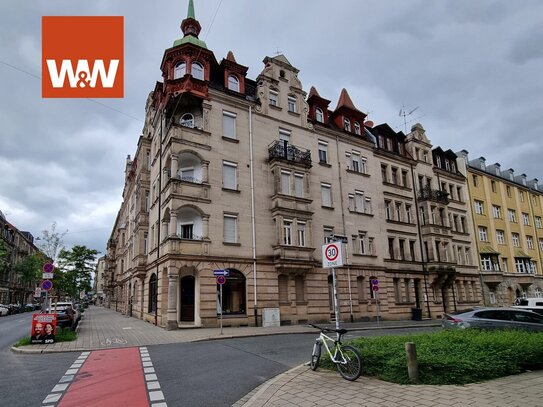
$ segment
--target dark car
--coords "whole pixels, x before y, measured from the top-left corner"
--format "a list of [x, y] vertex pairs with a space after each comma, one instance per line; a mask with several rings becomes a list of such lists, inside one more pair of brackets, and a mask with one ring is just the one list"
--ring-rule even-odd
[[79, 313], [73, 306], [72, 302], [59, 302], [50, 309], [48, 309], [48, 312], [57, 314], [57, 327], [75, 329], [79, 320]]
[[543, 316], [531, 311], [512, 308], [477, 308], [479, 309], [466, 310], [453, 313], [443, 314], [442, 319], [442, 327], [447, 328], [458, 328], [503, 329], [522, 329], [532, 331], [543, 332]]

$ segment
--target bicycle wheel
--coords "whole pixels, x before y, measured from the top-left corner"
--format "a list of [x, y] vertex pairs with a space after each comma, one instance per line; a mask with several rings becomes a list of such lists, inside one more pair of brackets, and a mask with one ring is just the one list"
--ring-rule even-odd
[[[354, 347], [347, 345], [337, 345], [341, 347], [341, 352], [343, 356], [344, 361], [340, 361], [336, 363], [337, 368], [342, 377], [348, 380], [353, 381], [357, 379], [361, 374], [362, 370], [361, 360], [360, 356], [358, 352]], [[338, 358], [341, 359], [341, 355], [338, 355]]]
[[319, 362], [321, 354], [321, 343], [316, 341], [314, 345], [312, 354], [310, 364], [311, 369], [314, 371], [317, 369]]

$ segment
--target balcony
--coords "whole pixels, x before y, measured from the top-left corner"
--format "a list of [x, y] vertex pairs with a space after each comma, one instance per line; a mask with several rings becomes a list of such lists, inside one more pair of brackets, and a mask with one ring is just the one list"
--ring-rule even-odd
[[184, 125], [173, 123], [171, 128], [168, 133], [168, 136], [165, 143], [168, 143], [170, 138], [183, 144], [188, 144], [194, 146], [198, 146], [207, 150], [210, 149], [211, 138], [209, 133], [201, 129]]
[[315, 266], [313, 256], [315, 248], [311, 247], [292, 246], [284, 245], [275, 245], [273, 249], [274, 264], [277, 271], [281, 272], [298, 273], [303, 273], [309, 271]]
[[166, 196], [170, 196], [175, 199], [180, 199], [185, 201], [202, 202], [210, 202], [209, 198], [210, 194], [210, 185], [207, 183], [202, 183], [191, 177], [185, 177], [181, 178], [179, 176], [170, 178], [166, 186], [165, 193]]
[[448, 193], [440, 190], [435, 190], [429, 187], [430, 186], [426, 186], [418, 192], [417, 196], [420, 201], [431, 201], [447, 205], [449, 204]]
[[209, 250], [210, 240], [196, 235], [192, 235], [191, 239], [183, 238], [180, 236], [174, 236], [167, 239], [166, 244], [165, 253], [171, 254], [188, 255], [209, 255]]
[[312, 166], [311, 158], [311, 154], [309, 150], [303, 150], [297, 147], [290, 144], [286, 141], [280, 140], [276, 140], [268, 147], [269, 157], [270, 162], [276, 160], [285, 161], [289, 163], [298, 164], [308, 168]]

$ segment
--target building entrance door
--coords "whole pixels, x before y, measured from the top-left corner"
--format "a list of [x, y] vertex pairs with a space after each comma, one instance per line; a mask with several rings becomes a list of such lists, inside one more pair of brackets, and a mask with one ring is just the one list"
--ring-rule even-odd
[[194, 322], [195, 298], [195, 278], [192, 276], [186, 276], [181, 279], [181, 311], [180, 320], [183, 322]]

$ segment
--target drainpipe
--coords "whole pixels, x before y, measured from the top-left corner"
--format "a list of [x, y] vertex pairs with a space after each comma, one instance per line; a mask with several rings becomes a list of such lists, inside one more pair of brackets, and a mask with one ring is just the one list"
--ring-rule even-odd
[[[343, 200], [342, 178], [341, 173], [341, 164], [339, 150], [339, 138], [336, 134], [336, 152], [338, 164], [338, 171], [340, 194], [340, 200], [342, 221], [343, 233], [343, 237], [347, 238], [345, 222], [345, 216]], [[349, 302], [350, 318], [350, 322], [354, 323], [353, 308], [352, 293], [350, 273], [350, 267], [349, 250], [346, 244], [345, 250], [347, 265], [348, 290], [349, 294]], [[336, 324], [339, 323], [336, 319]]]
[[250, 178], [251, 200], [251, 215], [252, 237], [252, 246], [253, 268], [253, 285], [254, 307], [254, 319], [255, 327], [258, 326], [258, 314], [257, 291], [257, 273], [256, 250], [256, 236], [255, 213], [255, 202], [254, 179], [253, 145], [252, 130], [252, 109], [250, 105], [248, 108], [249, 134], [250, 171]]
[[162, 156], [163, 134], [163, 121], [165, 113], [165, 109], [164, 109], [160, 118], [160, 127], [159, 160], [159, 166], [158, 189], [159, 196], [158, 199], [158, 221], [157, 230], [158, 234], [157, 251], [157, 263], [156, 268], [157, 277], [156, 281], [155, 302], [155, 308], [154, 325], [157, 326], [158, 324], [158, 292], [159, 264], [160, 252], [161, 236], [161, 232], [160, 228], [161, 224], [161, 198], [162, 192], [161, 188], [162, 168]]

